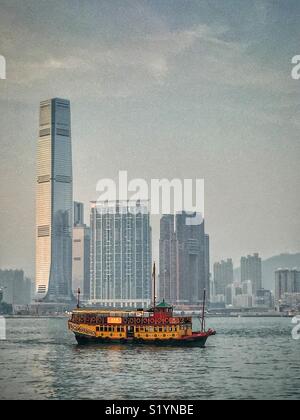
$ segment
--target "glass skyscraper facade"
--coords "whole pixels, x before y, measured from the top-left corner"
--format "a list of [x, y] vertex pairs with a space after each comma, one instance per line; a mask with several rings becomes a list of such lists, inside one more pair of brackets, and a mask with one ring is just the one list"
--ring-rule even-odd
[[91, 284], [90, 299], [93, 304], [111, 307], [144, 307], [150, 305], [151, 293], [151, 262], [152, 258], [151, 247], [151, 237], [150, 216], [147, 208], [143, 204], [111, 203], [103, 203], [92, 203], [91, 212]]
[[70, 101], [56, 98], [40, 103], [40, 121], [37, 157], [37, 186], [36, 219], [36, 298], [40, 301], [57, 302], [70, 300], [72, 295], [72, 239], [73, 217], [73, 187], [72, 164], [71, 126]]

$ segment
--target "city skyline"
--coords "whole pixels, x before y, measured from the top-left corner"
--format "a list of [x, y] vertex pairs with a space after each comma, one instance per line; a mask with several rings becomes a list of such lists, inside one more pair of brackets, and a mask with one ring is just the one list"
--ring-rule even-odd
[[300, 400], [300, 194], [300, 117], [300, 0], [0, 0], [0, 374], [0, 400], [99, 400], [100, 415], [139, 417], [202, 414], [202, 401], [231, 400]]
[[[299, 83], [291, 78], [291, 58], [298, 52], [299, 26], [297, 20], [298, 2], [290, 1], [285, 5], [263, 1], [251, 6], [242, 2], [237, 9], [234, 1], [229, 0], [225, 5], [216, 2], [212, 10], [208, 2], [190, 1], [183, 12], [180, 2], [121, 1], [116, 8], [102, 1], [90, 8], [88, 4], [74, 4], [67, 0], [55, 2], [55, 7], [28, 0], [29, 7], [14, 0], [2, 0], [0, 23], [1, 53], [7, 60], [7, 79], [0, 82], [1, 136], [0, 176], [7, 181], [1, 184], [0, 225], [3, 240], [0, 245], [0, 266], [6, 268], [24, 268], [27, 275], [34, 277], [34, 244], [35, 144], [38, 115], [37, 103], [46, 98], [60, 96], [69, 98], [73, 105], [73, 125], [75, 180], [74, 198], [87, 204], [96, 197], [96, 183], [103, 178], [116, 178], [120, 169], [129, 169], [130, 178], [204, 178], [206, 182], [206, 225], [211, 237], [211, 262], [232, 256], [235, 267], [241, 256], [259, 251], [263, 259], [285, 252], [296, 252], [300, 249], [297, 189], [300, 181], [298, 167], [299, 154], [297, 104]], [[154, 257], [158, 262], [159, 217], [153, 220]], [[76, 23], [72, 27], [63, 24], [65, 19]], [[37, 35], [33, 43], [30, 34]], [[26, 224], [14, 222], [26, 219]]]

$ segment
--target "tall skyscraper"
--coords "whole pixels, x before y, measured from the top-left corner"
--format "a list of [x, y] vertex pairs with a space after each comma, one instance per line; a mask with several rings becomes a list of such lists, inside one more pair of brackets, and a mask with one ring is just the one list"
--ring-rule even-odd
[[210, 284], [209, 265], [209, 236], [204, 234], [204, 222], [197, 224], [190, 223], [191, 219], [191, 215], [186, 212], [180, 212], [175, 217], [172, 215], [164, 215], [161, 220], [160, 247], [160, 298], [165, 298], [174, 304], [187, 305], [198, 305], [202, 302], [204, 289], [206, 289], [209, 297]]
[[174, 215], [163, 215], [160, 222], [160, 240], [159, 245], [160, 261], [159, 268], [160, 266], [159, 283], [159, 297], [171, 303], [176, 302], [178, 294], [177, 260], [177, 244], [175, 232], [175, 220]]
[[71, 300], [72, 294], [72, 238], [73, 216], [73, 201], [72, 158], [70, 101], [56, 98], [40, 103], [40, 123], [37, 158], [37, 197], [36, 220], [36, 297], [39, 301], [43, 300], [49, 302], [63, 302]]
[[147, 208], [139, 203], [105, 203], [92, 203], [91, 214], [91, 302], [102, 306], [115, 307], [145, 307], [150, 304], [151, 296], [151, 274], [152, 264], [150, 215]]
[[73, 270], [72, 268], [73, 282], [72, 281], [73, 294], [76, 290], [80, 289], [84, 300], [90, 300], [90, 228], [84, 224], [84, 207], [83, 203], [74, 202], [74, 216], [73, 239]]
[[285, 294], [293, 294], [300, 293], [300, 271], [296, 269], [278, 269], [275, 273], [275, 297], [276, 303], [283, 299]]
[[252, 281], [253, 289], [253, 294], [255, 295], [257, 290], [262, 289], [262, 262], [260, 258], [258, 252], [253, 255], [249, 255], [241, 258], [241, 283], [250, 280]]
[[215, 295], [225, 295], [227, 286], [228, 286], [232, 284], [234, 280], [233, 271], [233, 263], [232, 259], [226, 259], [228, 260], [223, 260], [214, 264], [214, 289]]

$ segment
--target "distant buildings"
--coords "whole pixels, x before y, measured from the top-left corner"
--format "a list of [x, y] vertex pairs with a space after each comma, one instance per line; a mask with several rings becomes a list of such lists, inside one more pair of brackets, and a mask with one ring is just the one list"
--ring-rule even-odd
[[253, 294], [255, 295], [257, 290], [262, 289], [262, 263], [261, 259], [257, 253], [256, 254], [241, 258], [241, 283], [251, 280], [253, 288]]
[[204, 256], [205, 276], [205, 286], [207, 293], [208, 300], [210, 300], [211, 294], [211, 281], [210, 262], [210, 238], [208, 234], [205, 234], [204, 239]]
[[249, 281], [244, 281], [242, 284], [242, 290], [244, 295], [248, 295], [252, 296], [254, 295], [253, 290], [253, 284], [251, 280], [247, 280]]
[[249, 309], [253, 307], [254, 300], [252, 288], [252, 282], [250, 281], [249, 281], [241, 283], [237, 282], [233, 283], [232, 288], [232, 305], [234, 308]]
[[31, 302], [31, 286], [32, 288], [31, 280], [25, 277], [23, 270], [0, 270], [0, 286], [2, 298], [2, 301], [7, 304], [14, 305], [29, 305]]
[[159, 295], [161, 299], [164, 298], [174, 304], [181, 305], [198, 305], [202, 302], [204, 289], [206, 289], [208, 298], [210, 293], [209, 258], [209, 236], [205, 234], [203, 221], [199, 224], [189, 223], [191, 216], [189, 213], [183, 212], [176, 215], [164, 215], [161, 220], [160, 243], [160, 273], [159, 278], [160, 282]]
[[159, 254], [159, 265], [160, 269], [159, 276], [159, 296], [172, 303], [178, 300], [179, 291], [177, 275], [178, 275], [177, 264], [177, 243], [175, 231], [175, 220], [174, 215], [163, 215], [160, 222], [160, 231]]
[[235, 296], [233, 300], [233, 305], [235, 308], [248, 309], [252, 308], [253, 306], [253, 296], [251, 295], [245, 294], [241, 294], [236, 296]]
[[270, 290], [260, 289], [256, 291], [255, 302], [255, 307], [262, 309], [270, 309], [274, 308], [274, 299], [271, 291]]
[[292, 307], [297, 306], [300, 302], [300, 271], [296, 269], [278, 269], [275, 273], [275, 299], [277, 305], [286, 305]]
[[228, 285], [232, 284], [234, 280], [233, 273], [233, 263], [232, 259], [227, 259], [226, 261], [222, 260], [221, 262], [217, 262], [215, 263], [213, 268], [214, 276], [214, 289], [215, 295], [225, 295], [225, 292]]
[[233, 264], [231, 259], [224, 261], [218, 262], [214, 264], [214, 277], [213, 286], [214, 294], [211, 300], [212, 304], [212, 308], [216, 308], [220, 307], [221, 302], [224, 302], [224, 308], [241, 309], [253, 309], [270, 310], [274, 308], [274, 301], [272, 292], [261, 287], [262, 281], [261, 259], [260, 259], [258, 254], [254, 254], [253, 256], [241, 257], [241, 277], [240, 281], [233, 281]]
[[231, 284], [227, 286], [225, 290], [225, 304], [228, 306], [232, 306], [233, 304], [233, 297], [235, 296], [233, 284]]
[[36, 225], [36, 297], [38, 301], [55, 302], [61, 302], [70, 301], [72, 297], [72, 251], [73, 201], [72, 196], [73, 192], [72, 163], [71, 130], [70, 102], [62, 99], [51, 99], [40, 104], [40, 115], [37, 160], [37, 192]]
[[79, 202], [74, 202], [74, 208], [73, 212], [74, 222], [74, 226], [83, 225], [84, 223], [84, 204]]
[[91, 210], [91, 281], [90, 302], [101, 306], [122, 307], [147, 307], [150, 303], [151, 295], [152, 251], [150, 217], [148, 210], [145, 206], [139, 203], [92, 203]]
[[74, 202], [74, 216], [73, 239], [73, 266], [72, 270], [73, 276], [72, 288], [74, 294], [80, 288], [81, 293], [84, 300], [90, 300], [90, 228], [84, 224], [84, 207], [83, 203]]

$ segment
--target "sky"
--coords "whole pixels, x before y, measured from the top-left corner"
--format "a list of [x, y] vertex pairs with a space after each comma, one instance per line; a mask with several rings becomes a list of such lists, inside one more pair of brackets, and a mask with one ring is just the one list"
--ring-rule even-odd
[[[74, 182], [74, 199], [86, 203], [86, 219], [88, 223], [89, 201], [97, 199], [96, 184], [102, 178], [117, 179], [119, 170], [127, 170], [130, 178], [143, 178], [149, 181], [153, 178], [204, 178], [206, 231], [211, 236], [211, 261], [232, 257], [237, 266], [241, 256], [258, 251], [264, 259], [278, 253], [300, 251], [300, 183], [299, 104], [300, 82], [291, 79], [292, 57], [300, 54], [300, 4], [298, 0], [225, 0], [51, 0], [0, 0], [0, 54], [7, 59], [7, 79], [0, 82], [0, 268], [24, 268], [28, 275], [34, 276], [35, 190], [39, 101], [54, 97], [66, 98], [71, 100]], [[153, 220], [154, 258], [158, 255], [159, 219]]]

